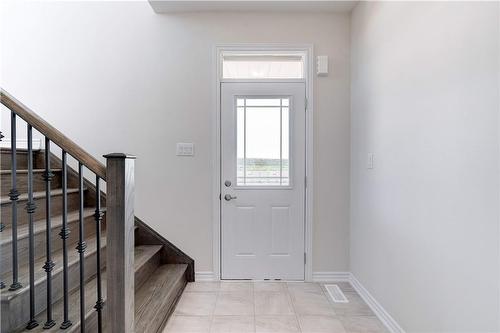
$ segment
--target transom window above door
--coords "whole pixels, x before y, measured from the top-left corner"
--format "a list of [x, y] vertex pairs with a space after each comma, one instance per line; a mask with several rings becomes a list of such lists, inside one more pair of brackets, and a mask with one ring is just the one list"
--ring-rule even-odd
[[237, 145], [237, 186], [245, 187], [268, 186], [290, 186], [290, 97], [282, 96], [280, 97], [267, 97], [255, 98], [237, 97], [235, 101], [237, 113], [236, 117], [237, 121], [236, 131]]
[[301, 54], [261, 54], [229, 53], [222, 54], [222, 79], [304, 79], [304, 56]]

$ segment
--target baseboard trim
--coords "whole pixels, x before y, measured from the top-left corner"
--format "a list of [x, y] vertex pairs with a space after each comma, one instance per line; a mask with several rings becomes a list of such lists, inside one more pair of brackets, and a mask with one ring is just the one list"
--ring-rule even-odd
[[214, 272], [208, 271], [197, 271], [199, 272], [195, 272], [195, 281], [215, 281], [217, 280], [216, 275]]
[[350, 282], [350, 278], [351, 276], [350, 272], [328, 272], [316, 271], [318, 272], [313, 272], [312, 277], [312, 281], [315, 282]]
[[331, 272], [317, 271], [312, 274], [313, 278], [313, 282], [349, 282], [355, 290], [371, 309], [381, 322], [385, 325], [389, 332], [394, 333], [406, 333], [403, 329], [396, 321], [383, 307], [368, 291], [351, 272]]
[[396, 321], [383, 307], [368, 291], [357, 279], [353, 274], [350, 274], [350, 282], [352, 286], [356, 291], [363, 299], [372, 310], [379, 319], [386, 327], [391, 333], [405, 333], [404, 329], [399, 325]]

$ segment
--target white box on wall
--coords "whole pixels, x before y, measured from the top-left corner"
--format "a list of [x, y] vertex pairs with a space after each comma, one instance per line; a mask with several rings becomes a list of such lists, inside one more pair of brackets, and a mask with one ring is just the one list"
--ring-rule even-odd
[[317, 75], [320, 76], [327, 76], [328, 74], [328, 56], [317, 56]]

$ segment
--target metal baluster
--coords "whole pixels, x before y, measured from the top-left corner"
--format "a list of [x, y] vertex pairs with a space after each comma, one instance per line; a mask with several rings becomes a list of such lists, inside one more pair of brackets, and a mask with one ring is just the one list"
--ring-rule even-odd
[[[5, 225], [4, 225], [3, 221], [0, 221], [0, 232], [1, 232], [5, 229]], [[5, 287], [5, 285], [3, 281], [0, 281], [0, 289], [6, 288]], [[4, 136], [0, 130], [0, 140], [1, 142], [3, 138], [4, 138]], [[12, 123], [11, 121], [11, 125], [12, 127]]]
[[46, 136], [45, 141], [45, 172], [43, 176], [46, 183], [46, 257], [46, 261], [43, 267], [47, 275], [46, 287], [47, 291], [47, 304], [46, 309], [47, 319], [43, 328], [48, 329], [54, 326], [55, 322], [52, 318], [52, 269], [54, 268], [54, 264], [51, 258], [51, 210], [51, 181], [54, 175], [51, 171], [50, 164], [50, 141]]
[[80, 331], [85, 333], [85, 298], [84, 277], [85, 279], [84, 270], [84, 255], [86, 247], [87, 246], [84, 240], [84, 227], [83, 208], [84, 204], [83, 181], [83, 164], [79, 162], [79, 240], [78, 245], [76, 248], [79, 253], [80, 282]]
[[62, 226], [61, 230], [59, 234], [62, 240], [63, 254], [63, 321], [60, 327], [61, 329], [65, 329], [71, 326], [73, 323], [69, 320], [68, 287], [68, 262], [67, 243], [67, 239], [69, 235], [70, 231], [67, 224], [67, 154], [65, 150], [62, 153]]
[[102, 292], [101, 271], [100, 266], [101, 268], [101, 224], [103, 217], [103, 213], [101, 210], [100, 187], [100, 180], [99, 176], [96, 176], [96, 207], [94, 216], [96, 224], [97, 253], [97, 299], [96, 303], [94, 307], [96, 309], [98, 317], [98, 332], [102, 332], [102, 313], [103, 305]]
[[9, 290], [14, 291], [22, 287], [18, 280], [18, 260], [17, 227], [17, 202], [19, 197], [19, 193], [17, 189], [17, 152], [16, 141], [17, 143], [16, 132], [17, 129], [16, 124], [16, 115], [13, 111], [11, 114], [11, 189], [9, 193], [9, 197], [11, 201], [12, 205], [12, 223], [11, 227], [12, 231], [12, 268], [13, 280], [10, 286]]
[[33, 199], [33, 160], [32, 137], [32, 126], [28, 124], [27, 132], [28, 148], [28, 200], [26, 208], [28, 214], [29, 238], [29, 279], [30, 287], [29, 291], [30, 299], [30, 320], [27, 325], [27, 329], [32, 329], [38, 326], [38, 323], [35, 318], [35, 294], [34, 257], [34, 240], [33, 219], [33, 215], [36, 209], [36, 206]]
[[[4, 281], [0, 280], [0, 289], [4, 289], [5, 288], [5, 284]], [[0, 231], [1, 233], [4, 229], [4, 225], [2, 221], [0, 221]], [[1, 132], [0, 130], [0, 142], [4, 137], [4, 136]]]

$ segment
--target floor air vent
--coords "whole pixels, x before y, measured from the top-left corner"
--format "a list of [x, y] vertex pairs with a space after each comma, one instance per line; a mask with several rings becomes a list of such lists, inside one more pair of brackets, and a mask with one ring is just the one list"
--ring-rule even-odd
[[349, 302], [345, 295], [339, 287], [339, 286], [335, 284], [330, 284], [332, 285], [325, 285], [325, 287], [333, 302], [338, 303], [347, 303]]

